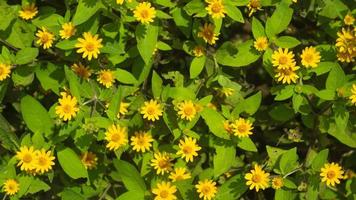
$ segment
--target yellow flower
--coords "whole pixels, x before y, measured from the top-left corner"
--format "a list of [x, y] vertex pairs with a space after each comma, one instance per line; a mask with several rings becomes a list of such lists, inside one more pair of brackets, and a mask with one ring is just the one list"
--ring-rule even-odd
[[109, 70], [101, 70], [98, 74], [97, 81], [101, 84], [105, 86], [107, 88], [113, 87], [112, 86], [115, 81], [113, 71]]
[[280, 68], [288, 68], [291, 66], [295, 66], [296, 64], [294, 59], [294, 55], [293, 52], [289, 52], [288, 49], [284, 49], [280, 48], [279, 49], [273, 52], [272, 57], [272, 62], [273, 66]]
[[228, 97], [232, 95], [233, 95], [233, 94], [235, 90], [233, 88], [223, 87], [220, 91], [220, 92], [223, 96]]
[[159, 175], [159, 174], [163, 175], [163, 174], [167, 173], [172, 170], [172, 165], [171, 160], [172, 160], [169, 154], [165, 152], [162, 153], [158, 152], [156, 153], [154, 153], [154, 157], [151, 161], [151, 166], [155, 169], [157, 174]]
[[268, 39], [266, 37], [262, 36], [263, 37], [258, 37], [254, 43], [254, 47], [259, 51], [261, 52], [265, 51], [268, 47], [269, 43], [268, 45]]
[[19, 161], [17, 165], [18, 166], [22, 166], [19, 168], [23, 171], [29, 171], [34, 169], [34, 165], [35, 155], [34, 147], [31, 146], [29, 149], [27, 146], [22, 146], [24, 147], [20, 147], [20, 150], [16, 152], [16, 157]]
[[81, 162], [82, 162], [86, 169], [92, 169], [96, 167], [98, 158], [97, 157], [95, 153], [89, 152], [84, 152], [81, 156]]
[[292, 0], [293, 3], [297, 3], [297, 0]]
[[76, 64], [76, 63], [71, 66], [71, 67], [74, 72], [80, 77], [83, 79], [88, 80], [92, 73], [92, 70], [88, 67], [83, 65], [83, 64], [80, 63]]
[[214, 25], [205, 23], [203, 27], [200, 27], [200, 32], [198, 33], [198, 37], [202, 38], [204, 41], [211, 45], [215, 44], [218, 39], [218, 34], [214, 33]]
[[35, 171], [42, 174], [51, 170], [53, 165], [55, 165], [56, 164], [52, 161], [56, 158], [50, 154], [53, 152], [49, 151], [46, 152], [45, 148], [40, 150], [36, 150], [35, 152], [35, 156], [36, 155], [34, 164], [35, 168]]
[[196, 110], [195, 106], [191, 100], [184, 100], [184, 101], [179, 103], [177, 107], [178, 107], [178, 115], [179, 115], [181, 119], [185, 119], [189, 121], [191, 121], [196, 115]]
[[343, 28], [342, 30], [337, 33], [338, 37], [336, 41], [337, 55], [339, 61], [344, 62], [351, 63], [349, 62], [354, 62], [354, 58], [356, 57], [356, 35], [354, 29], [353, 30], [345, 29]]
[[199, 46], [195, 46], [193, 50], [193, 52], [194, 56], [199, 57], [203, 56], [205, 54], [204, 50], [205, 51], [204, 47], [197, 45]]
[[[116, 0], [116, 3], [120, 5], [122, 5], [124, 2], [124, 0]], [[132, 2], [132, 0], [127, 0], [128, 2]]]
[[315, 68], [317, 67], [319, 63], [321, 58], [320, 54], [321, 53], [317, 51], [315, 47], [306, 47], [302, 52], [301, 56], [300, 56], [302, 60], [301, 61], [304, 66], [308, 68], [308, 67]]
[[162, 105], [155, 100], [151, 100], [149, 101], [144, 102], [144, 106], [141, 107], [141, 112], [139, 113], [143, 114], [143, 118], [146, 119], [146, 118], [151, 121], [159, 120], [159, 117], [162, 116], [163, 110], [162, 112], [161, 106]]
[[70, 22], [62, 24], [62, 30], [59, 31], [59, 33], [62, 39], [68, 39], [74, 35], [76, 31], [76, 29], [72, 22]]
[[351, 103], [356, 105], [356, 84], [353, 84], [351, 90], [352, 95], [348, 98], [351, 100]]
[[161, 181], [163, 182], [157, 183], [156, 188], [155, 187], [152, 191], [152, 193], [156, 195], [154, 199], [155, 200], [174, 200], [178, 198], [175, 195], [176, 190], [177, 192], [176, 186], [173, 185], [169, 182]]
[[299, 77], [296, 72], [299, 68], [300, 67], [294, 66], [289, 66], [291, 67], [276, 69], [276, 72], [275, 79], [276, 77], [278, 82], [282, 82], [283, 84], [288, 83], [288, 84], [292, 83], [296, 83], [296, 82]]
[[185, 180], [191, 178], [191, 174], [189, 173], [185, 167], [179, 167], [177, 168], [176, 168], [170, 173], [169, 178], [170, 180], [171, 178], [172, 182], [180, 181], [181, 180]]
[[225, 120], [223, 123], [223, 126], [225, 130], [229, 133], [233, 133], [232, 126], [232, 125], [229, 120]]
[[140, 152], [144, 153], [144, 152], [149, 150], [152, 145], [151, 143], [154, 141], [151, 135], [148, 133], [141, 131], [140, 132], [136, 132], [134, 136], [131, 137], [131, 143], [133, 150], [137, 151], [135, 152]]
[[255, 164], [254, 167], [254, 169], [250, 170], [250, 173], [247, 173], [245, 176], [246, 181], [247, 179], [246, 185], [250, 187], [248, 188], [253, 191], [254, 187], [257, 192], [261, 189], [263, 190], [268, 187], [269, 183], [269, 173], [266, 173], [259, 165]]
[[213, 103], [209, 103], [208, 102], [207, 107], [214, 110], [217, 110], [217, 108], [215, 104]]
[[355, 20], [353, 16], [351, 14], [347, 14], [344, 18], [344, 23], [347, 25], [353, 25]]
[[65, 121], [71, 120], [73, 116], [74, 118], [79, 110], [79, 109], [77, 105], [77, 101], [76, 97], [73, 96], [73, 97], [65, 92], [61, 92], [60, 95], [61, 93], [62, 98], [59, 99], [59, 105], [57, 105], [55, 109], [58, 116]]
[[43, 46], [43, 49], [47, 49], [51, 47], [53, 43], [54, 39], [54, 35], [50, 32], [44, 27], [42, 27], [40, 31], [39, 29], [36, 34], [37, 38], [38, 38], [36, 42], [38, 44]]
[[279, 176], [272, 179], [272, 188], [275, 189], [279, 189], [283, 187], [284, 183], [283, 178]]
[[226, 13], [224, 6], [222, 2], [222, 0], [209, 0], [208, 3], [208, 7], [207, 5], [206, 9], [213, 19], [216, 18], [216, 19], [223, 18], [225, 17], [225, 13]]
[[156, 14], [155, 8], [153, 7], [151, 7], [151, 3], [147, 2], [140, 2], [136, 7], [134, 11], [134, 15], [137, 20], [138, 21], [144, 24], [148, 24], [151, 22], [153, 22]]
[[185, 159], [186, 162], [193, 162], [193, 158], [198, 155], [197, 151], [201, 150], [201, 148], [200, 146], [196, 144], [196, 139], [194, 138], [188, 137], [184, 137], [184, 141], [182, 138], [179, 142], [179, 150], [177, 153], [177, 155], [181, 155], [182, 159]]
[[198, 194], [199, 192], [199, 198], [201, 198], [205, 200], [210, 200], [214, 198], [217, 192], [216, 182], [215, 182], [211, 180], [206, 179], [203, 181], [199, 181], [197, 185], [194, 186], [196, 187]]
[[89, 62], [92, 58], [95, 58], [96, 59], [100, 53], [100, 48], [102, 48], [103, 47], [101, 43], [102, 41], [97, 34], [93, 36], [90, 32], [84, 32], [83, 34], [83, 38], [78, 38], [78, 42], [75, 45], [76, 48], [78, 48], [77, 53], [83, 53], [82, 58], [84, 58], [88, 57]]
[[250, 0], [247, 6], [249, 10], [249, 17], [258, 10], [262, 10], [261, 7], [261, 5], [260, 0]]
[[22, 19], [27, 20], [29, 20], [33, 18], [37, 15], [38, 11], [38, 10], [34, 3], [30, 4], [29, 4], [22, 7], [22, 10], [19, 11], [19, 15]]
[[16, 180], [12, 179], [8, 179], [4, 182], [3, 187], [3, 189], [6, 195], [7, 195], [11, 196], [15, 194], [19, 191], [20, 186], [18, 182]]
[[0, 64], [0, 81], [2, 81], [9, 77], [10, 77], [11, 70], [11, 66], [7, 64], [1, 63]]
[[322, 169], [321, 167], [321, 171], [320, 175], [322, 179], [320, 180], [323, 182], [327, 182], [325, 183], [329, 186], [335, 186], [335, 184], [339, 184], [340, 182], [341, 181], [338, 179], [343, 179], [343, 174], [344, 172], [340, 166], [336, 163], [332, 162], [333, 163], [326, 163]]
[[105, 140], [109, 143], [105, 146], [110, 150], [116, 150], [124, 146], [128, 143], [127, 135], [127, 131], [126, 127], [121, 127], [118, 125], [113, 125], [109, 127], [108, 128], [105, 134]]
[[231, 128], [234, 135], [240, 137], [238, 138], [247, 137], [250, 135], [254, 133], [251, 131], [253, 128], [252, 123], [248, 120], [243, 119], [245, 118], [239, 118], [239, 119], [234, 121], [231, 125]]
[[130, 105], [130, 103], [128, 103], [121, 101], [120, 104], [119, 111], [117, 115], [117, 118], [121, 118], [119, 117], [126, 115], [128, 112], [128, 108]]

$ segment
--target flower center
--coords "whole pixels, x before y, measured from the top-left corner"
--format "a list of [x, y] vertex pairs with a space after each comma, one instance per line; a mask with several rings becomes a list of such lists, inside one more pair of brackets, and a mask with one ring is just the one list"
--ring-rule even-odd
[[209, 38], [208, 39], [213, 37], [213, 32], [209, 30], [205, 30], [204, 33], [205, 38]]
[[114, 133], [116, 134], [112, 134], [111, 139], [113, 142], [117, 142], [121, 139], [120, 134]]
[[63, 108], [63, 112], [68, 114], [72, 112], [72, 106], [68, 105], [70, 104], [66, 104], [62, 106]]
[[313, 61], [313, 55], [309, 54], [308, 54], [306, 55], [305, 55], [304, 59], [305, 61], [310, 63], [311, 62]]
[[87, 42], [86, 47], [85, 45], [86, 50], [90, 52], [93, 51], [94, 51], [95, 47], [94, 43], [92, 42]]
[[149, 16], [149, 11], [147, 9], [143, 9], [143, 11], [142, 9], [140, 14], [143, 19], [147, 19]]
[[167, 198], [169, 195], [168, 191], [164, 190], [160, 192], [160, 197], [163, 198]]
[[210, 187], [206, 186], [202, 188], [202, 193], [206, 195], [210, 193]]
[[154, 115], [155, 113], [155, 108], [153, 107], [148, 107], [147, 109], [147, 113], [150, 115]]
[[41, 42], [44, 43], [48, 42], [49, 41], [49, 37], [48, 36], [45, 32], [41, 37]]
[[336, 175], [335, 171], [328, 171], [327, 174], [327, 178], [329, 179], [333, 179]]
[[282, 72], [285, 76], [289, 76], [294, 72], [292, 70], [288, 69], [283, 69]]
[[143, 137], [139, 137], [137, 141], [137, 143], [139, 146], [143, 146], [145, 143], [145, 139]]
[[247, 128], [248, 129], [246, 125], [244, 124], [242, 124], [237, 127], [237, 128], [240, 133], [244, 133], [247, 132]]
[[255, 183], [260, 183], [262, 181], [262, 177], [258, 174], [254, 174], [252, 178], [252, 181]]
[[9, 184], [8, 187], [9, 190], [15, 190], [15, 185], [13, 184]]
[[158, 166], [161, 168], [167, 168], [168, 166], [168, 162], [165, 160], [161, 160], [158, 162]]
[[32, 161], [32, 157], [31, 154], [27, 153], [28, 154], [25, 154], [23, 158], [23, 162], [28, 163], [30, 163]]
[[184, 154], [191, 154], [193, 150], [191, 146], [184, 146], [183, 150]]
[[47, 161], [47, 159], [42, 156], [40, 157], [39, 157], [38, 161], [39, 165], [43, 166], [46, 165]]
[[250, 2], [250, 6], [253, 8], [259, 8], [260, 6], [260, 1], [258, 0], [251, 0]]
[[211, 10], [213, 11], [211, 12], [217, 13], [221, 12], [222, 8], [222, 5], [218, 2], [217, 2], [213, 4]]
[[110, 73], [103, 73], [101, 77], [103, 81], [104, 82], [108, 83], [111, 82], [112, 78]]
[[279, 62], [282, 66], [283, 65], [287, 64], [288, 60], [288, 58], [286, 56], [282, 55], [281, 57], [280, 55]]
[[194, 112], [192, 107], [185, 107], [184, 110], [185, 115], [189, 116], [193, 114], [193, 112]]

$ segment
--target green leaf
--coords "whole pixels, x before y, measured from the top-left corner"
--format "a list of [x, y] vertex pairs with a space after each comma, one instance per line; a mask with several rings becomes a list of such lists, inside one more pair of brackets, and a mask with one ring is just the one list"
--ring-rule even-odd
[[315, 94], [315, 95], [324, 100], [334, 100], [335, 96], [335, 90], [327, 89], [325, 90], [321, 90], [316, 93]]
[[11, 23], [17, 16], [18, 14], [17, 15], [18, 10], [18, 6], [8, 6], [5, 2], [4, 4], [0, 4], [0, 19], [1, 17], [0, 24], [0, 30], [6, 30]]
[[339, 140], [342, 143], [350, 147], [355, 148], [356, 148], [356, 138], [354, 135], [348, 128], [344, 129], [344, 130], [339, 128], [336, 124], [332, 123], [328, 126], [330, 127], [327, 132], [332, 136]]
[[25, 48], [20, 50], [19, 50], [16, 55], [15, 61], [15, 65], [16, 64], [20, 65], [29, 63], [35, 60], [35, 59], [38, 55], [39, 52], [37, 48]]
[[191, 1], [184, 6], [184, 10], [188, 13], [187, 14], [191, 16], [191, 15], [201, 12], [203, 10], [205, 10], [205, 5], [203, 1], [199, 0], [193, 0]]
[[220, 176], [222, 174], [230, 169], [234, 162], [236, 153], [236, 150], [234, 146], [231, 141], [227, 140], [217, 140], [214, 145], [215, 150], [216, 154], [215, 154], [213, 159], [214, 171], [214, 177], [216, 178]]
[[338, 66], [338, 64], [334, 62], [320, 62], [316, 68], [309, 69], [309, 72], [313, 72], [316, 73], [317, 76], [324, 74], [328, 72], [333, 68]]
[[13, 72], [11, 77], [13, 81], [15, 86], [20, 86], [18, 85], [25, 86], [29, 85], [33, 82], [34, 78], [33, 68], [27, 66], [23, 66], [21, 67], [17, 67]]
[[311, 167], [314, 172], [319, 172], [320, 170], [324, 165], [327, 162], [329, 151], [328, 149], [323, 149], [325, 150], [320, 151], [315, 157], [312, 162]]
[[144, 195], [143, 191], [140, 191], [132, 190], [127, 192], [126, 192], [119, 196], [116, 200], [140, 200], [144, 199]]
[[298, 162], [297, 148], [293, 148], [289, 150], [282, 154], [281, 158], [279, 162], [279, 167], [282, 174], [283, 175], [284, 175], [288, 173], [297, 168], [298, 164], [297, 160]]
[[247, 151], [256, 152], [258, 151], [256, 146], [253, 142], [249, 137], [242, 137], [244, 138], [239, 138], [238, 141], [237, 146], [242, 149]]
[[80, 86], [78, 78], [75, 73], [66, 66], [64, 66], [65, 75], [67, 80], [69, 83], [70, 93], [79, 101], [77, 102], [81, 102], [80, 93]]
[[115, 70], [114, 73], [115, 78], [120, 82], [127, 84], [137, 84], [137, 81], [135, 77], [129, 72], [125, 70], [121, 69], [119, 69], [119, 68]]
[[293, 9], [289, 8], [289, 6], [287, 3], [281, 2], [276, 8], [276, 9], [270, 18], [267, 19], [266, 24], [266, 33], [269, 39], [271, 39], [276, 35], [280, 33], [285, 30], [288, 26], [292, 18], [293, 13]]
[[31, 183], [30, 187], [28, 189], [27, 193], [30, 194], [34, 194], [38, 192], [43, 191], [45, 192], [51, 189], [51, 187], [43, 181], [38, 178], [34, 178], [32, 182]]
[[288, 85], [284, 87], [280, 90], [278, 92], [275, 98], [273, 99], [277, 101], [282, 101], [288, 99], [293, 96], [294, 92], [294, 90], [295, 86], [293, 85]]
[[59, 68], [53, 64], [49, 62], [47, 66], [41, 66], [37, 67], [36, 72], [36, 76], [44, 90], [51, 90], [58, 95], [59, 95], [59, 92], [60, 84], [64, 78], [64, 73], [63, 69]]
[[137, 47], [140, 54], [146, 64], [150, 63], [150, 61], [153, 55], [154, 51], [156, 47], [157, 39], [158, 38], [159, 26], [154, 24], [146, 25], [139, 24], [136, 28], [136, 32], [135, 32], [137, 43]]
[[294, 116], [294, 111], [290, 108], [285, 105], [285, 104], [282, 104], [278, 105], [274, 105], [271, 110], [270, 110], [268, 114], [275, 120], [283, 122], [285, 122], [293, 118]]
[[65, 188], [60, 194], [62, 200], [84, 200], [88, 199], [86, 198], [82, 195], [81, 195], [79, 191], [74, 191], [74, 189], [70, 188]]
[[253, 46], [253, 40], [249, 40], [240, 44], [235, 44], [231, 42], [225, 42], [218, 50], [216, 54], [216, 56], [217, 62], [223, 65], [234, 67], [239, 67], [246, 66], [256, 61], [260, 56], [260, 55], [255, 49]]
[[0, 145], [4, 148], [8, 150], [16, 150], [19, 145], [18, 139], [15, 133], [6, 131], [2, 128], [4, 127], [0, 127], [0, 141], [1, 141]]
[[212, 109], [208, 108], [204, 108], [204, 109], [201, 113], [202, 118], [206, 121], [205, 122], [208, 126], [210, 131], [215, 135], [220, 138], [227, 139], [229, 138], [229, 136], [223, 126], [223, 122], [225, 121], [225, 118], [218, 112]]
[[243, 112], [245, 112], [251, 115], [253, 115], [258, 109], [261, 103], [262, 99], [262, 95], [261, 91], [260, 91], [255, 94], [249, 97], [238, 103], [233, 111], [233, 114], [236, 116]]
[[329, 73], [329, 75], [326, 81], [326, 89], [330, 90], [334, 90], [334, 91], [338, 88], [342, 86], [343, 86], [346, 81], [346, 77], [344, 72], [340, 65], [337, 65], [333, 67]]
[[104, 7], [101, 1], [85, 0], [78, 0], [78, 5], [75, 13], [73, 18], [73, 22], [76, 26], [81, 24], [85, 22], [92, 16], [101, 8]]
[[181, 87], [165, 87], [162, 93], [162, 95], [168, 97], [179, 100], [186, 100], [190, 99], [191, 100], [195, 99], [195, 94], [192, 89]]
[[304, 98], [302, 95], [298, 94], [294, 94], [292, 99], [293, 107], [294, 110], [296, 114], [297, 113], [299, 112], [299, 109], [303, 102]]
[[274, 198], [276, 200], [284, 200], [289, 199], [287, 200], [292, 200], [296, 199], [297, 193], [294, 192], [290, 190], [289, 190], [280, 189], [276, 190]]
[[142, 192], [146, 191], [146, 186], [144, 181], [141, 177], [139, 173], [135, 167], [126, 161], [120, 160], [115, 159], [113, 162], [115, 167], [118, 171], [123, 182], [127, 190], [132, 191], [138, 191]]
[[293, 48], [299, 45], [301, 42], [297, 39], [293, 37], [287, 36], [282, 36], [278, 38], [273, 42], [276, 44], [276, 45], [282, 48]]
[[320, 179], [319, 174], [315, 174], [308, 177], [308, 185], [306, 193], [306, 199], [315, 200], [319, 199], [318, 196], [320, 192], [319, 193], [319, 189]]
[[153, 95], [155, 98], [159, 98], [161, 94], [162, 90], [162, 84], [163, 82], [159, 75], [154, 71], [153, 70], [152, 77], [152, 82], [151, 80], [152, 87], [152, 91]]
[[21, 99], [20, 105], [22, 116], [27, 126], [32, 132], [37, 133], [44, 133], [49, 136], [52, 132], [53, 122], [50, 117], [46, 109], [42, 106], [40, 102], [28, 95]]
[[268, 163], [273, 169], [278, 160], [281, 155], [287, 151], [279, 148], [278, 148], [270, 146], [266, 146], [266, 149], [269, 159]]
[[70, 148], [66, 148], [57, 152], [57, 157], [60, 165], [64, 171], [67, 175], [74, 179], [84, 178], [88, 177], [88, 174], [86, 169], [79, 158], [77, 154]]
[[245, 193], [248, 188], [246, 184], [245, 185], [245, 180], [242, 174], [238, 174], [233, 177], [232, 177], [228, 180], [220, 187], [216, 196], [216, 200], [233, 200], [240, 199], [241, 196]]
[[191, 33], [192, 21], [188, 14], [181, 8], [177, 7], [178, 8], [174, 8], [171, 12], [173, 17], [173, 19], [177, 27], [183, 32], [186, 37], [189, 37]]
[[205, 66], [206, 56], [202, 56], [200, 57], [194, 57], [191, 63], [190, 68], [190, 78], [193, 79], [195, 78], [200, 74], [204, 67]]
[[242, 23], [244, 23], [243, 15], [242, 14], [240, 10], [235, 6], [230, 4], [226, 4], [225, 6], [226, 12], [227, 15], [235, 21]]
[[75, 48], [75, 44], [77, 43], [77, 40], [61, 40], [63, 41], [59, 41], [58, 44], [57, 42], [55, 46], [60, 49], [65, 50], [70, 50]]
[[252, 22], [252, 33], [255, 39], [260, 38], [258, 37], [263, 37], [265, 36], [265, 32], [264, 28], [262, 24], [257, 18], [253, 17]]

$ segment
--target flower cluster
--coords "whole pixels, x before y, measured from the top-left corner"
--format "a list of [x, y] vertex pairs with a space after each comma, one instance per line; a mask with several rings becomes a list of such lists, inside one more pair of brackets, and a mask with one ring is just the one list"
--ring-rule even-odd
[[30, 147], [24, 146], [19, 148], [21, 149], [16, 153], [16, 157], [19, 161], [17, 165], [18, 166], [19, 166], [21, 170], [33, 175], [42, 174], [46, 173], [52, 170], [52, 166], [56, 164], [54, 163], [55, 157], [53, 156], [51, 151], [46, 151], [45, 149], [41, 149], [37, 150], [32, 146]]

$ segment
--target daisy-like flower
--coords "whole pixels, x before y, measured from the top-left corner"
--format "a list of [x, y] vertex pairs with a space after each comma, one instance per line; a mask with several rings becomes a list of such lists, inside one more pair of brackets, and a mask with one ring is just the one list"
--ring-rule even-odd
[[190, 179], [191, 178], [191, 174], [189, 173], [185, 167], [177, 167], [179, 168], [175, 168], [171, 173], [170, 172], [169, 179], [171, 179], [173, 183], [174, 182], [182, 180]]
[[58, 104], [55, 108], [55, 111], [58, 116], [65, 121], [71, 120], [73, 116], [74, 118], [79, 110], [76, 97], [73, 96], [73, 97], [65, 92], [61, 92], [60, 95], [61, 93], [62, 98], [59, 99], [59, 106]]
[[36, 154], [34, 165], [36, 173], [40, 173], [41, 174], [45, 173], [52, 169], [52, 166], [55, 165], [54, 161], [55, 157], [53, 156], [51, 151], [47, 151], [44, 149], [40, 149], [42, 150], [36, 150], [35, 152], [35, 156]]
[[10, 196], [14, 195], [19, 191], [20, 187], [19, 183], [16, 180], [12, 179], [8, 179], [4, 182], [3, 187], [3, 191], [4, 189], [5, 194]]
[[193, 162], [193, 158], [198, 155], [197, 151], [201, 150], [201, 147], [195, 143], [197, 142], [195, 138], [187, 137], [185, 137], [184, 140], [182, 138], [179, 142], [179, 151], [177, 151], [177, 155], [181, 155], [182, 159], [185, 159], [186, 162]]
[[333, 163], [326, 163], [322, 169], [321, 167], [321, 171], [320, 175], [322, 179], [320, 180], [323, 182], [327, 182], [325, 183], [329, 186], [335, 186], [335, 185], [340, 183], [340, 179], [343, 179], [343, 174], [344, 172], [341, 167], [337, 163], [331, 162]]
[[272, 188], [277, 190], [278, 189], [282, 188], [284, 184], [283, 178], [279, 176], [272, 179]]
[[85, 167], [85, 168], [91, 170], [89, 169], [94, 169], [96, 167], [98, 158], [97, 157], [95, 153], [89, 152], [84, 152], [81, 156], [81, 161]]
[[130, 103], [127, 103], [122, 101], [120, 102], [119, 111], [117, 115], [117, 118], [121, 118], [119, 117], [126, 115], [128, 112], [128, 108], [130, 105]]
[[301, 56], [300, 56], [302, 60], [301, 61], [303, 66], [307, 67], [315, 68], [317, 67], [319, 63], [321, 58], [319, 50], [318, 52], [315, 47], [306, 47], [302, 52]]
[[343, 20], [346, 26], [347, 25], [353, 25], [355, 20], [353, 16], [351, 14], [347, 14], [344, 18], [344, 20]]
[[38, 11], [38, 10], [34, 3], [33, 3], [26, 5], [22, 7], [23, 8], [19, 11], [19, 15], [22, 19], [26, 20], [29, 20], [33, 18], [37, 15]]
[[159, 175], [159, 174], [163, 175], [163, 174], [167, 173], [172, 170], [172, 165], [171, 161], [172, 159], [169, 154], [165, 152], [161, 153], [160, 152], [156, 152], [155, 154], [154, 152], [154, 157], [151, 161], [151, 166], [155, 169], [157, 174]]
[[104, 47], [101, 45], [102, 39], [96, 34], [97, 35], [93, 35], [89, 32], [84, 32], [83, 34], [83, 38], [78, 38], [78, 42], [75, 45], [76, 48], [78, 48], [77, 53], [83, 53], [82, 58], [86, 58], [87, 57], [89, 61], [93, 58], [98, 58], [98, 56], [100, 53], [100, 48]]
[[266, 37], [262, 36], [263, 37], [259, 37], [255, 40], [257, 41], [254, 41], [254, 46], [256, 49], [257, 50], [261, 52], [265, 51], [268, 47], [269, 43], [268, 45], [268, 39]]
[[194, 103], [190, 100], [183, 100], [185, 101], [181, 102], [177, 105], [178, 109], [178, 114], [182, 120], [183, 119], [190, 121], [196, 116], [196, 109]]
[[114, 151], [124, 146], [128, 143], [127, 134], [127, 129], [126, 127], [122, 127], [118, 125], [113, 125], [109, 127], [108, 128], [105, 134], [105, 140], [109, 143], [105, 146], [110, 150], [114, 150]]
[[356, 38], [355, 29], [343, 29], [337, 33], [338, 37], [336, 41], [337, 55], [338, 60], [342, 62], [348, 62], [346, 63], [354, 62], [354, 60], [356, 56]]
[[113, 87], [112, 86], [115, 81], [114, 76], [114, 75], [113, 71], [109, 70], [101, 70], [98, 74], [97, 81], [101, 84], [107, 88]]
[[[116, 3], [120, 5], [122, 5], [124, 2], [124, 0], [116, 0]], [[127, 0], [128, 3], [129, 1], [129, 3], [133, 1], [131, 0]]]
[[62, 28], [59, 32], [59, 36], [60, 35], [62, 39], [68, 39], [74, 35], [76, 31], [76, 29], [72, 22], [70, 22], [62, 24]]
[[154, 199], [155, 200], [174, 200], [178, 198], [175, 195], [176, 190], [177, 192], [176, 186], [173, 185], [169, 182], [161, 181], [163, 182], [157, 183], [156, 188], [155, 187], [152, 191], [152, 193], [156, 195]]
[[260, 0], [250, 0], [247, 6], [249, 11], [249, 17], [253, 15], [252, 14], [259, 10], [263, 10], [260, 8], [262, 7], [261, 4]]
[[195, 57], [200, 57], [206, 54], [205, 53], [204, 51], [205, 51], [204, 47], [197, 45], [199, 46], [195, 46], [193, 50], [193, 53]]
[[36, 43], [42, 46], [44, 48], [42, 49], [47, 49], [51, 47], [53, 43], [54, 39], [54, 34], [48, 31], [47, 30], [45, 27], [42, 27], [40, 31], [39, 29], [36, 34], [37, 38], [37, 39]]
[[199, 181], [197, 185], [195, 185], [195, 189], [196, 187], [198, 194], [199, 192], [199, 198], [206, 200], [210, 200], [214, 198], [216, 195], [217, 191], [216, 182], [215, 182], [211, 180], [206, 179], [202, 181]]
[[83, 65], [83, 64], [80, 63], [76, 64], [76, 63], [72, 65], [71, 68], [77, 75], [83, 79], [88, 80], [92, 73], [92, 70], [88, 67]]
[[233, 88], [224, 87], [219, 91], [221, 96], [223, 96], [228, 97], [233, 95], [235, 91]]
[[283, 84], [287, 83], [288, 84], [292, 83], [296, 83], [296, 82], [299, 77], [296, 72], [299, 68], [298, 66], [289, 66], [291, 67], [283, 68], [278, 68], [274, 71], [276, 71], [275, 79], [276, 78], [278, 82], [282, 82]]
[[11, 70], [11, 66], [7, 64], [1, 63], [0, 64], [0, 81], [2, 81], [9, 77], [10, 77]]
[[259, 165], [255, 164], [254, 167], [255, 168], [251, 170], [250, 173], [245, 174], [245, 177], [243, 177], [247, 180], [246, 185], [250, 187], [248, 188], [253, 191], [254, 187], [257, 192], [261, 189], [263, 190], [267, 188], [269, 184], [269, 173], [266, 173]]
[[253, 128], [252, 123], [248, 120], [243, 118], [239, 118], [232, 123], [231, 124], [232, 133], [240, 138], [244, 137], [248, 137], [253, 134], [252, 130]]
[[229, 120], [225, 120], [224, 122], [223, 120], [223, 126], [225, 130], [229, 133], [233, 133], [232, 125], [230, 121]]
[[143, 153], [149, 150], [152, 145], [151, 143], [154, 141], [151, 135], [151, 134], [141, 131], [137, 132], [136, 132], [134, 136], [132, 136], [130, 140], [131, 140], [131, 145], [134, 151], [135, 150], [137, 152], [141, 152]]
[[144, 105], [140, 108], [141, 112], [140, 112], [143, 116], [144, 119], [149, 119], [147, 120], [154, 121], [159, 120], [159, 117], [162, 116], [163, 110], [162, 112], [161, 104], [159, 103], [155, 100], [152, 100], [144, 102]]
[[348, 98], [350, 99], [352, 104], [356, 105], [356, 84], [353, 84], [351, 90], [352, 95]]
[[209, 16], [210, 14], [213, 19], [217, 18], [216, 19], [224, 18], [226, 13], [225, 7], [224, 6], [222, 0], [206, 0], [208, 4], [207, 8], [206, 6], [206, 11], [207, 9]]
[[204, 41], [211, 45], [214, 45], [218, 39], [218, 33], [217, 35], [214, 31], [214, 25], [206, 23], [205, 23], [203, 27], [200, 27], [200, 32], [198, 32], [198, 37], [202, 38]]
[[16, 157], [19, 161], [17, 165], [18, 166], [20, 166], [20, 169], [23, 171], [30, 171], [34, 169], [34, 162], [36, 155], [35, 156], [35, 151], [33, 146], [29, 147], [25, 146], [21, 146], [19, 151], [16, 152]]
[[156, 12], [155, 8], [151, 6], [151, 3], [147, 2], [140, 2], [136, 7], [134, 11], [134, 15], [137, 20], [143, 24], [148, 24], [154, 21], [154, 19], [156, 16]]
[[295, 66], [296, 64], [295, 59], [294, 61], [294, 56], [293, 52], [292, 52], [287, 49], [285, 49], [279, 48], [279, 49], [273, 52], [272, 57], [272, 62], [273, 66], [280, 68], [288, 68], [291, 66]]

